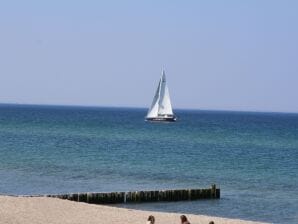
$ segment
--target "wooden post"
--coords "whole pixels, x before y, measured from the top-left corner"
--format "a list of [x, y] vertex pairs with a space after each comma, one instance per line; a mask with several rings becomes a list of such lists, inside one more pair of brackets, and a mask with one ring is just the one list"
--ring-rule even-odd
[[46, 195], [44, 196], [72, 200], [72, 201], [85, 202], [95, 204], [125, 203], [134, 202], [134, 203], [141, 202], [171, 201], [193, 200], [202, 199], [220, 199], [220, 189], [216, 189], [216, 185], [212, 183], [211, 188], [207, 189], [189, 189], [171, 190], [149, 191], [122, 192], [98, 193], [77, 193], [73, 194], [51, 195]]
[[217, 185], [213, 184], [211, 186], [211, 198], [214, 198], [212, 199], [216, 198], [216, 186]]

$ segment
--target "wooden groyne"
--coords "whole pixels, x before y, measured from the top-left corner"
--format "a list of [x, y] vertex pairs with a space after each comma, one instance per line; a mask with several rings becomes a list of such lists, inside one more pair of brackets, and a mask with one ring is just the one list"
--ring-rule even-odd
[[66, 199], [79, 202], [84, 202], [94, 204], [105, 204], [128, 203], [155, 202], [185, 201], [188, 200], [211, 199], [220, 199], [220, 189], [216, 188], [215, 183], [208, 189], [193, 189], [171, 190], [144, 191], [124, 192], [97, 193], [79, 193], [56, 195], [45, 195], [48, 197], [53, 197], [57, 198]]

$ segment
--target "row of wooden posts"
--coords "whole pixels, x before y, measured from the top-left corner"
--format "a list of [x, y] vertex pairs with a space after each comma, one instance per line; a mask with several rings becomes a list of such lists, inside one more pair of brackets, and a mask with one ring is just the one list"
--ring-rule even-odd
[[56, 195], [45, 195], [48, 197], [52, 197], [71, 200], [73, 201], [84, 202], [94, 204], [105, 204], [128, 203], [153, 202], [181, 201], [186, 200], [211, 199], [220, 199], [220, 189], [217, 189], [215, 183], [208, 189], [193, 189], [171, 190], [144, 191], [122, 192], [100, 193], [79, 193]]

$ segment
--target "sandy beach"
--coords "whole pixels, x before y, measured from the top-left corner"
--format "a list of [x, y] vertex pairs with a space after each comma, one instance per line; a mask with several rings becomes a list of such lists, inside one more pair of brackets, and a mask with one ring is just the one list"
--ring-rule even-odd
[[[156, 224], [162, 223], [179, 224], [179, 216], [182, 214], [134, 210], [114, 207], [74, 202], [55, 198], [37, 197], [24, 197], [0, 196], [0, 223], [3, 224], [81, 224], [97, 224], [102, 223], [121, 224], [126, 223], [135, 224], [146, 223], [146, 220], [149, 215], [154, 215], [156, 219]], [[256, 222], [233, 219], [229, 219], [216, 217], [212, 217], [201, 215], [190, 215], [186, 214], [192, 224], [207, 224], [212, 220], [217, 224], [234, 224], [238, 223], [247, 224], [259, 223], [261, 222]]]

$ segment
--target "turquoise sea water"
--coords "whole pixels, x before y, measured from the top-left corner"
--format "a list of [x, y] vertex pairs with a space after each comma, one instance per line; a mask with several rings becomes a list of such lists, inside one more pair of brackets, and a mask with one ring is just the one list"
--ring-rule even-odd
[[129, 207], [141, 209], [212, 215], [225, 217], [281, 223], [298, 223], [298, 114], [229, 112], [177, 110], [178, 123], [144, 123], [145, 109], [45, 106], [0, 105], [0, 194], [34, 194], [80, 192], [118, 191], [175, 188], [193, 188], [208, 187], [215, 182], [221, 189], [221, 200], [126, 205]]

